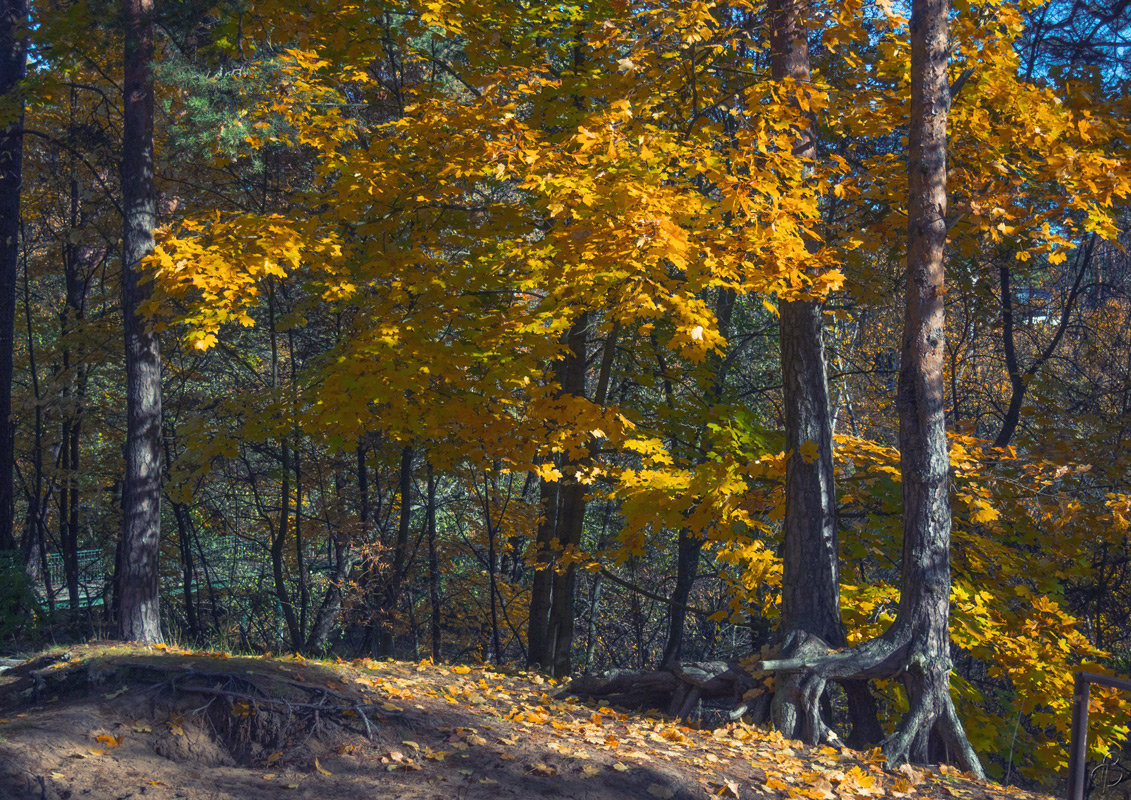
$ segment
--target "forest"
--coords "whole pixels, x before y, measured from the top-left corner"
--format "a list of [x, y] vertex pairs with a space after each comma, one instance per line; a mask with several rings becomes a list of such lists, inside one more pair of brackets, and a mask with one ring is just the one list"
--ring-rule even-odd
[[[654, 708], [681, 719], [747, 718], [810, 744], [881, 745], [888, 764], [942, 762], [1008, 783], [1045, 787], [1064, 777], [1074, 670], [1131, 673], [1131, 4], [1121, 0], [686, 0], [4, 0], [0, 17], [0, 652], [105, 638], [223, 652], [485, 664], [535, 670], [606, 702]], [[1111, 786], [1131, 777], [1131, 698], [1100, 690], [1092, 694], [1090, 754]]]

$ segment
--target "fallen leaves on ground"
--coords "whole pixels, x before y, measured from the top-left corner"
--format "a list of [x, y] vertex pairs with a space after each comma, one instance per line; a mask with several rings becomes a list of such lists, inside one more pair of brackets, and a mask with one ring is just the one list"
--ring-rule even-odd
[[[978, 782], [948, 767], [906, 767], [887, 772], [880, 752], [804, 746], [768, 730], [739, 722], [704, 729], [668, 718], [556, 697], [557, 684], [539, 675], [484, 666], [362, 660], [327, 662], [292, 657], [260, 658], [188, 652], [171, 647], [146, 653], [147, 664], [166, 663], [171, 671], [191, 669], [237, 672], [265, 685], [272, 680], [325, 687], [327, 702], [354, 704], [367, 710], [365, 722], [355, 714], [334, 739], [263, 751], [247, 769], [264, 792], [292, 789], [301, 797], [354, 797], [342, 788], [352, 781], [370, 791], [384, 780], [389, 796], [444, 799], [460, 794], [454, 787], [473, 787], [492, 796], [529, 796], [547, 791], [581, 792], [597, 800], [628, 796], [666, 800], [726, 798], [733, 800], [866, 800], [889, 797], [922, 800], [1045, 800], [1038, 795]], [[147, 719], [111, 719], [115, 708], [136, 707], [143, 693], [116, 682], [116, 692], [91, 695], [110, 718], [101, 728], [83, 728], [85, 742], [37, 773], [68, 788], [83, 786], [80, 771], [133, 761], [147, 742], [159, 737], [184, 737], [203, 728], [191, 710], [202, 705], [198, 698], [185, 698], [184, 710], [166, 709]], [[241, 723], [251, 725], [257, 708], [243, 700], [227, 707]], [[218, 785], [199, 797], [236, 798], [249, 789], [242, 785], [227, 793]], [[46, 714], [51, 710], [4, 707], [6, 716]], [[169, 773], [147, 775], [144, 781], [159, 780], [175, 785]], [[20, 739], [6, 726], [8, 750]]]

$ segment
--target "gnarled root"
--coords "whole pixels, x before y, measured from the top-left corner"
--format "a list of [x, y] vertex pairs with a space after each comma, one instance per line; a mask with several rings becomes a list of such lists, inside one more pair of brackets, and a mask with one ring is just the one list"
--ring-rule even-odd
[[739, 707], [746, 692], [757, 685], [752, 676], [738, 665], [725, 662], [689, 662], [650, 672], [640, 673], [620, 670], [597, 674], [586, 674], [574, 679], [561, 694], [583, 697], [599, 698], [607, 702], [628, 707], [660, 709], [677, 718], [686, 719], [691, 715], [701, 700]]
[[954, 706], [949, 687], [949, 665], [937, 661], [927, 662], [915, 654], [903, 675], [909, 702], [909, 710], [895, 731], [885, 740], [883, 747], [888, 768], [892, 768], [902, 763], [913, 761], [923, 763], [931, 760], [932, 738], [943, 748], [943, 754], [962, 769], [984, 778], [979, 758], [969, 742]]
[[819, 692], [813, 697], [812, 692], [829, 680], [847, 681], [877, 678], [903, 678], [907, 691], [910, 709], [897, 728], [882, 744], [889, 769], [907, 761], [928, 762], [932, 733], [945, 749], [946, 758], [981, 779], [984, 773], [977, 755], [969, 743], [950, 696], [949, 683], [950, 666], [948, 657], [924, 653], [923, 642], [914, 636], [911, 627], [894, 626], [882, 636], [843, 651], [823, 654], [810, 646], [807, 651], [797, 647], [790, 657], [766, 661], [759, 665], [762, 670], [777, 672], [779, 686], [796, 686], [782, 702], [784, 708], [796, 705], [797, 712], [782, 710], [783, 724], [794, 724], [792, 714], [804, 721], [800, 726], [801, 733], [810, 736], [821, 731], [819, 720]]
[[[839, 737], [823, 720], [820, 713], [820, 700], [827, 682], [825, 678], [814, 672], [779, 673], [775, 680], [774, 693], [771, 705], [771, 718], [775, 728], [786, 738], [800, 740], [810, 745], [823, 744], [840, 745]], [[793, 631], [787, 637], [780, 654], [787, 659], [806, 659], [829, 655], [829, 649], [826, 643], [819, 638], [803, 631]]]

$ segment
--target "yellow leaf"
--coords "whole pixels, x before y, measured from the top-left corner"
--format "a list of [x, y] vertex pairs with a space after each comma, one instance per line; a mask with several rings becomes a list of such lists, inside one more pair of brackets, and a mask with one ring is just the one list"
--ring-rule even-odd
[[314, 760], [314, 765], [316, 769], [320, 774], [328, 776], [332, 774], [329, 771], [322, 767], [317, 756]]
[[904, 778], [899, 778], [892, 783], [891, 788], [891, 793], [896, 796], [905, 796], [909, 794], [913, 791], [913, 784], [908, 780]]

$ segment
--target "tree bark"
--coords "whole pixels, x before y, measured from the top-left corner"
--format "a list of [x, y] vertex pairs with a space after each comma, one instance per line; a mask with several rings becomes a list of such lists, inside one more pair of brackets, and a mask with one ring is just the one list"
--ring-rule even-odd
[[281, 442], [280, 468], [282, 476], [279, 494], [279, 517], [277, 525], [271, 525], [272, 538], [270, 550], [272, 573], [276, 596], [287, 630], [290, 648], [297, 653], [303, 647], [303, 639], [290, 592], [287, 586], [284, 553], [286, 542], [290, 527], [290, 493], [291, 459], [289, 443], [287, 437], [283, 436]]
[[[21, 99], [17, 118], [0, 132], [0, 551], [13, 551], [16, 546], [14, 526], [14, 421], [11, 416], [17, 278], [19, 259], [19, 232], [22, 179], [23, 106]], [[0, 9], [0, 95], [7, 100], [16, 92], [26, 70], [26, 40], [23, 29], [27, 23], [27, 0], [5, 0]]]
[[[321, 603], [318, 608], [311, 623], [305, 649], [314, 654], [327, 652], [333, 629], [341, 610], [354, 564], [352, 542], [349, 532], [338, 529], [332, 533], [332, 550], [331, 575]], [[369, 517], [368, 498], [368, 472], [365, 455], [366, 447], [360, 440], [356, 450], [356, 470], [358, 511], [360, 527], [360, 536], [363, 540], [367, 533]]]
[[161, 420], [161, 361], [158, 335], [142, 317], [141, 306], [152, 296], [152, 281], [142, 272], [141, 261], [153, 251], [156, 210], [153, 149], [153, 0], [124, 0], [125, 41], [124, 56], [124, 122], [121, 171], [124, 216], [123, 253], [121, 273], [127, 385], [126, 467], [123, 482], [123, 518], [119, 596], [119, 636], [126, 641], [162, 642], [159, 607], [159, 549], [162, 470], [160, 452]]
[[[79, 589], [80, 581], [78, 555], [80, 527], [79, 472], [81, 460], [81, 436], [85, 397], [87, 368], [81, 345], [75, 348], [74, 335], [84, 321], [88, 273], [100, 262], [94, 248], [69, 241], [64, 250], [65, 305], [60, 315], [60, 333], [62, 372], [60, 404], [63, 410], [60, 429], [59, 536], [71, 609], [79, 608]], [[70, 207], [69, 232], [79, 232], [83, 223], [78, 183], [72, 163], [70, 181]], [[70, 101], [71, 126], [74, 126], [75, 89], [72, 89]]]
[[[485, 474], [483, 482], [483, 502], [484, 524], [486, 529], [488, 544], [487, 564], [488, 570], [489, 612], [491, 631], [491, 652], [495, 664], [501, 664], [503, 660], [499, 626], [499, 607], [501, 603], [497, 583], [498, 558], [496, 542], [498, 533], [491, 505], [492, 489], [497, 480]], [[492, 471], [493, 475], [497, 477], [498, 465], [496, 462]]]
[[536, 533], [537, 567], [533, 578], [528, 626], [528, 642], [527, 665], [532, 668], [548, 668], [551, 660], [548, 651], [549, 618], [553, 591], [552, 541], [557, 533], [559, 483], [542, 478], [539, 482], [539, 502], [542, 514]]
[[[569, 675], [572, 669], [572, 649], [575, 625], [574, 598], [576, 587], [576, 566], [572, 563], [563, 570], [554, 574], [550, 623], [550, 641], [553, 677], [560, 679]], [[561, 365], [561, 384], [564, 393], [585, 398], [588, 342], [589, 313], [582, 313], [566, 334], [567, 353]], [[560, 549], [577, 548], [581, 542], [586, 511], [586, 486], [573, 476], [565, 478], [559, 492], [559, 525], [557, 531]], [[575, 472], [579, 464], [567, 464], [563, 472]]]
[[[786, 442], [785, 512], [783, 528], [782, 633], [803, 629], [833, 644], [844, 637], [839, 612], [839, 582], [831, 424], [821, 305], [815, 300], [784, 301], [780, 308], [781, 361]], [[809, 84], [810, 72], [806, 35], [801, 21], [808, 8], [804, 0], [770, 0], [768, 7], [771, 20], [771, 69], [774, 80], [790, 79], [799, 85]], [[809, 160], [815, 157], [816, 150], [811, 126], [806, 122], [799, 127], [794, 153]]]
[[20, 545], [26, 573], [32, 581], [40, 579], [43, 583], [50, 615], [54, 616], [55, 608], [54, 590], [47, 563], [46, 523], [45, 518], [47, 503], [44, 486], [43, 441], [44, 436], [43, 405], [37, 366], [31, 314], [30, 283], [25, 269], [23, 280], [23, 301], [28, 362], [28, 377], [34, 402], [32, 459], [33, 477], [29, 489], [25, 491], [27, 506], [24, 539]]

